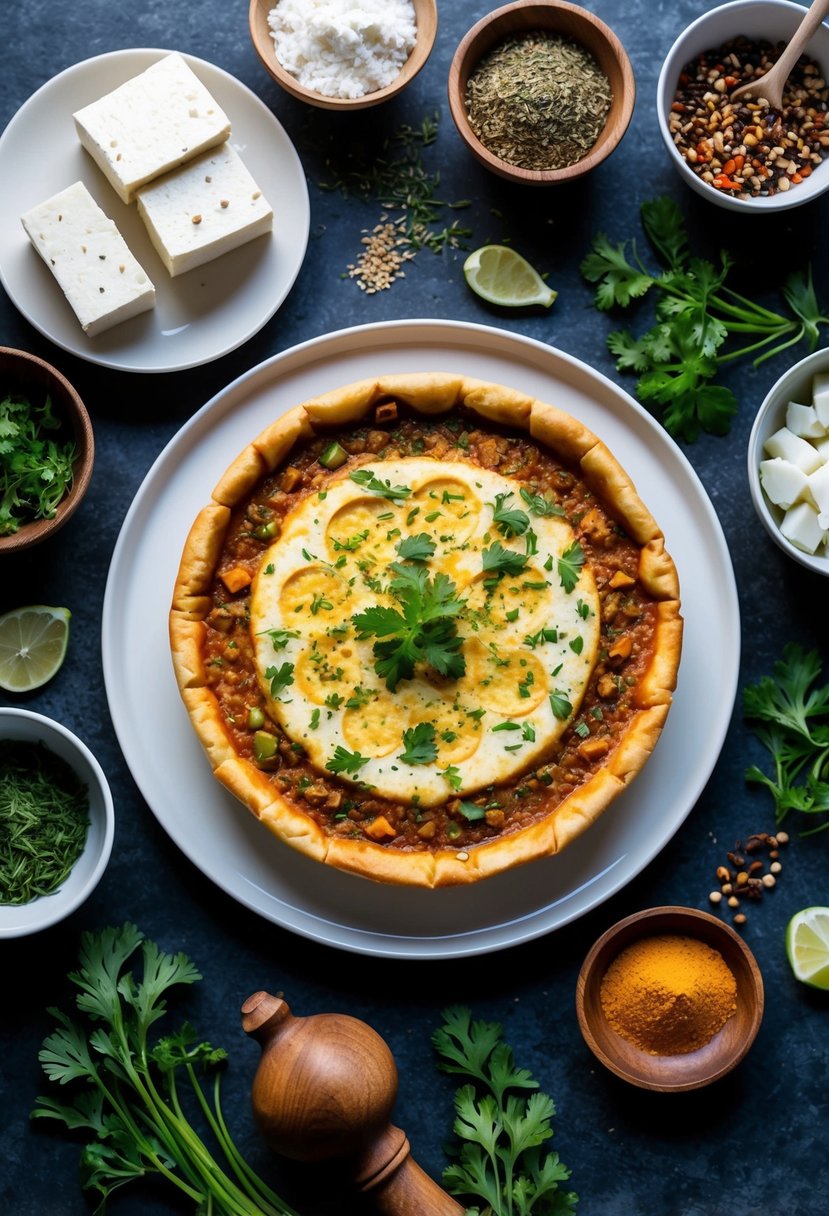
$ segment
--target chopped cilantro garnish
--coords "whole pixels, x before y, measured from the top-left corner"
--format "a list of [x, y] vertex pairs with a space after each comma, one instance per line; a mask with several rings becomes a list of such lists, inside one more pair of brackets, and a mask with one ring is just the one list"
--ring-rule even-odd
[[563, 692], [557, 690], [550, 694], [550, 702], [553, 713], [556, 718], [560, 720], [565, 720], [572, 714], [573, 708], [571, 703], [567, 697]]
[[317, 730], [319, 725], [321, 711], [318, 707], [313, 710], [309, 723], [309, 728], [312, 730]]
[[520, 724], [512, 721], [504, 721], [492, 727], [492, 732], [507, 731], [514, 731], [520, 729]]
[[431, 723], [421, 722], [414, 727], [406, 730], [403, 734], [404, 751], [399, 755], [399, 759], [411, 765], [431, 764], [437, 757], [438, 750], [435, 739], [435, 728]]
[[279, 651], [285, 649], [290, 639], [299, 637], [299, 632], [276, 628], [275, 629], [260, 631], [259, 636], [270, 636], [275, 651]]
[[555, 515], [559, 516], [564, 514], [564, 510], [540, 494], [535, 494], [522, 487], [520, 491], [521, 497], [528, 507], [531, 513], [539, 517], [545, 517]]
[[427, 561], [434, 555], [436, 548], [436, 543], [426, 532], [404, 538], [396, 546], [396, 550], [401, 559], [412, 561]]
[[361, 708], [370, 702], [372, 698], [376, 695], [376, 691], [372, 689], [365, 689], [360, 686], [356, 686], [351, 695], [345, 702], [346, 708]]
[[579, 634], [569, 642], [569, 647], [575, 654], [579, 655], [582, 653], [584, 645], [584, 640]]
[[578, 582], [585, 557], [584, 553], [577, 539], [564, 550], [557, 563], [557, 568], [561, 585], [567, 593], [572, 592]]
[[372, 470], [363, 468], [350, 472], [349, 476], [352, 481], [363, 488], [381, 497], [396, 501], [403, 501], [413, 493], [410, 487], [398, 486], [391, 486], [389, 481], [382, 482], [377, 478]]
[[494, 504], [490, 504], [493, 508], [493, 522], [499, 530], [507, 539], [524, 534], [530, 526], [529, 516], [523, 511], [517, 508], [509, 508], [504, 504], [513, 497], [512, 491], [507, 493], [496, 494]]
[[326, 765], [326, 769], [334, 774], [345, 773], [350, 775], [354, 774], [369, 761], [370, 757], [364, 757], [358, 752], [351, 752], [338, 744], [333, 756]]
[[482, 550], [482, 568], [485, 573], [490, 573], [499, 578], [505, 574], [516, 575], [523, 570], [527, 562], [527, 556], [521, 554], [503, 547], [497, 540], [493, 545]]
[[458, 768], [450, 765], [441, 774], [450, 786], [452, 790], [457, 791], [461, 788], [462, 780]]
[[442, 675], [458, 680], [465, 672], [465, 660], [461, 650], [463, 638], [458, 636], [456, 618], [464, 606], [450, 577], [440, 571], [431, 579], [423, 568], [393, 563], [390, 568], [393, 576], [389, 584], [389, 592], [398, 603], [399, 609], [376, 604], [351, 617], [359, 638], [376, 637], [373, 649], [376, 672], [393, 692], [401, 679], [411, 679], [417, 662], [426, 662]]
[[553, 643], [558, 641], [558, 631], [554, 628], [543, 628], [535, 634], [531, 635], [526, 635], [523, 643], [531, 649], [533, 649], [546, 642]]
[[282, 692], [294, 682], [294, 664], [287, 662], [278, 667], [270, 666], [266, 669], [265, 674], [266, 679], [270, 680], [270, 694], [272, 698], [277, 699]]

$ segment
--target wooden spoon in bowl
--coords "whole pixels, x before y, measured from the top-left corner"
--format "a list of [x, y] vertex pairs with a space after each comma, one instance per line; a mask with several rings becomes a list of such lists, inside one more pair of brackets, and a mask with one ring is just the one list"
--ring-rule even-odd
[[800, 55], [815, 32], [829, 12], [829, 0], [813, 0], [802, 21], [777, 61], [767, 73], [736, 88], [730, 95], [730, 101], [735, 102], [750, 97], [757, 99], [762, 98], [768, 101], [770, 109], [783, 110], [783, 93], [785, 84]]

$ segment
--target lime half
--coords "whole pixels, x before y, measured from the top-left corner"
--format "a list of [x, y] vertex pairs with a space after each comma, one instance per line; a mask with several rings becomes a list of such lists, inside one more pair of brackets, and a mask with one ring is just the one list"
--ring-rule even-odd
[[67, 608], [39, 605], [18, 608], [0, 616], [0, 687], [9, 692], [21, 693], [33, 690], [43, 685], [55, 675], [63, 663], [68, 643], [71, 613]]
[[550, 307], [557, 297], [557, 292], [548, 287], [530, 263], [512, 248], [500, 245], [486, 245], [472, 252], [463, 264], [464, 275], [469, 286], [479, 296], [493, 304], [508, 307], [535, 305]]
[[797, 912], [790, 920], [786, 930], [786, 950], [795, 977], [804, 983], [822, 990], [829, 990], [829, 907], [813, 906]]

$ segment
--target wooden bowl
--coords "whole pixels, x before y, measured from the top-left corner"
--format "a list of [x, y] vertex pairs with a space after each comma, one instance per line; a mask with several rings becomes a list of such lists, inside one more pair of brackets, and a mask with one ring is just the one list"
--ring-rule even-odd
[[[660, 1092], [679, 1092], [702, 1088], [730, 1072], [745, 1057], [759, 1030], [764, 1008], [764, 993], [761, 973], [752, 953], [734, 929], [714, 916], [692, 908], [668, 906], [646, 910], [621, 920], [600, 937], [585, 959], [578, 978], [576, 997], [577, 1018], [585, 1041], [599, 1061], [623, 1080], [644, 1089]], [[665, 934], [692, 936], [719, 951], [732, 972], [737, 984], [736, 1012], [706, 1045], [688, 1054], [651, 1055], [637, 1048], [613, 1030], [604, 1015], [601, 1000], [601, 986], [606, 970], [623, 949], [637, 940]]]
[[[610, 155], [620, 142], [631, 120], [635, 98], [635, 82], [630, 60], [623, 46], [608, 26], [586, 9], [562, 0], [517, 0], [486, 16], [470, 29], [457, 48], [450, 69], [448, 87], [450, 109], [459, 134], [473, 155], [485, 166], [502, 177], [514, 182], [532, 185], [549, 185], [574, 180], [587, 174]], [[517, 167], [496, 156], [478, 139], [469, 123], [465, 98], [468, 79], [482, 57], [508, 37], [535, 31], [558, 34], [580, 44], [591, 53], [609, 80], [613, 98], [605, 125], [591, 151], [579, 161], [565, 168], [537, 171]]]
[[65, 524], [78, 507], [88, 488], [94, 461], [94, 443], [92, 425], [84, 404], [76, 390], [59, 371], [41, 358], [23, 351], [0, 346], [0, 397], [11, 391], [24, 395], [34, 402], [41, 401], [49, 394], [55, 412], [66, 422], [67, 434], [73, 434], [77, 450], [72, 487], [59, 504], [55, 515], [50, 519], [40, 519], [21, 525], [17, 532], [0, 536], [0, 554], [23, 550], [45, 540]]
[[296, 78], [284, 69], [276, 55], [274, 42], [268, 22], [268, 15], [275, 5], [276, 0], [250, 0], [249, 15], [249, 28], [254, 47], [265, 69], [283, 89], [297, 99], [320, 108], [341, 111], [362, 109], [377, 105], [399, 94], [421, 70], [429, 57], [435, 40], [437, 28], [437, 0], [413, 0], [416, 20], [416, 42], [411, 54], [394, 81], [383, 88], [356, 98], [329, 97], [302, 86]]

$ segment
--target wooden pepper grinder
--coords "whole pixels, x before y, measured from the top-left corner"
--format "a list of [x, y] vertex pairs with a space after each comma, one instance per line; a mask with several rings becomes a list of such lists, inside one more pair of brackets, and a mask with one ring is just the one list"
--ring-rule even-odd
[[326, 1014], [295, 1018], [284, 999], [258, 991], [242, 1005], [242, 1028], [259, 1042], [263, 1052], [252, 1086], [253, 1115], [267, 1142], [282, 1155], [298, 1161], [342, 1160], [348, 1167], [359, 1191], [366, 1193], [382, 1216], [463, 1216], [464, 1209], [430, 1178], [411, 1157], [408, 1138], [389, 1121], [397, 1093], [397, 1070], [391, 1051], [383, 1039], [365, 1023], [348, 1015]]

